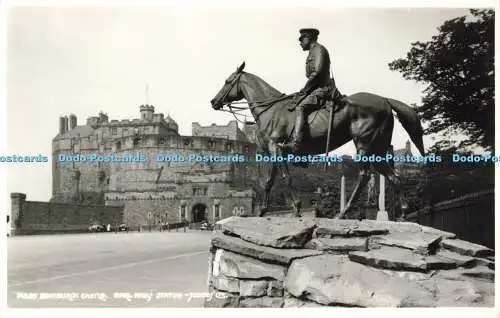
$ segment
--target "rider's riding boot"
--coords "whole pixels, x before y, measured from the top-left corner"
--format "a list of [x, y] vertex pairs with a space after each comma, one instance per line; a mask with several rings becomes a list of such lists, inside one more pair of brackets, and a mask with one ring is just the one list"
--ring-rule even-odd
[[289, 144], [288, 147], [292, 150], [290, 151], [295, 153], [297, 152], [299, 147], [303, 140], [304, 135], [303, 137], [304, 132], [303, 132], [305, 124], [305, 119], [304, 108], [302, 107], [297, 107], [296, 111], [297, 113], [295, 127], [293, 136], [292, 140]]

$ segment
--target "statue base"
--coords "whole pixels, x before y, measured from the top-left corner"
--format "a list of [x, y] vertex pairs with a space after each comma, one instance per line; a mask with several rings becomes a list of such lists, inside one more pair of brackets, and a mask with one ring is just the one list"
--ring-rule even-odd
[[377, 213], [376, 220], [379, 221], [389, 221], [389, 216], [387, 211], [378, 211]]

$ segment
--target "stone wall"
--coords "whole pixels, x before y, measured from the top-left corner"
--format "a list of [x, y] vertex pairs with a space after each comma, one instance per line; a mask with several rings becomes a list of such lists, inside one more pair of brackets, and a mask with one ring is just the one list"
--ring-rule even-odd
[[392, 222], [298, 218], [245, 218], [233, 217], [218, 222], [211, 241], [208, 275], [208, 289], [212, 296], [206, 300], [205, 307], [317, 307], [325, 306], [367, 307], [494, 307], [494, 251], [488, 248], [457, 239], [455, 234], [408, 222]]
[[468, 194], [460, 197], [430, 205], [425, 208], [416, 211], [408, 215], [408, 220], [416, 222], [423, 225], [430, 226], [455, 233], [462, 239], [486, 246], [495, 250], [495, 219], [494, 196], [494, 189], [482, 191]]
[[11, 193], [11, 211], [13, 231], [12, 235], [65, 233], [87, 232], [91, 222], [98, 224], [121, 224], [123, 221], [123, 207], [117, 206], [90, 205], [47, 202], [26, 201], [26, 195], [22, 193]]
[[[193, 212], [195, 207], [201, 205], [206, 208], [204, 220], [211, 224], [215, 223], [218, 220], [227, 218], [233, 216], [251, 216], [254, 212], [254, 199], [251, 191], [236, 191], [225, 189], [220, 196], [215, 193], [208, 196], [201, 196], [197, 197], [187, 196], [183, 197], [172, 193], [152, 192], [128, 192], [126, 194], [119, 194], [109, 193], [109, 199], [105, 202], [110, 205], [123, 205], [124, 213], [123, 222], [133, 228], [137, 228], [151, 225], [155, 225], [159, 222], [167, 222], [171, 224], [182, 222], [183, 218], [190, 222], [195, 222]], [[218, 210], [219, 214], [215, 214]]]

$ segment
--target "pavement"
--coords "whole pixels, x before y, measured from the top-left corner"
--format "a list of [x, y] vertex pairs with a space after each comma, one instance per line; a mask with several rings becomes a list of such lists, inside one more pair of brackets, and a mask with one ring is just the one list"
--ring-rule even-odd
[[204, 297], [208, 297], [207, 280], [208, 259], [211, 231], [186, 231], [172, 232], [134, 232], [28, 236], [9, 237], [7, 241], [8, 253], [8, 308], [66, 308], [99, 307], [203, 307]]

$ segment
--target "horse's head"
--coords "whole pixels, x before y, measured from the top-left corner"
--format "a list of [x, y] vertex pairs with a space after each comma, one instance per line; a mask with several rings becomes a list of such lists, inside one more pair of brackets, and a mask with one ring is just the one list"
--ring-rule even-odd
[[222, 108], [225, 105], [243, 98], [243, 95], [239, 87], [239, 80], [243, 70], [245, 66], [245, 61], [237, 69], [237, 70], [229, 76], [224, 85], [214, 98], [211, 101], [213, 109], [218, 110]]

